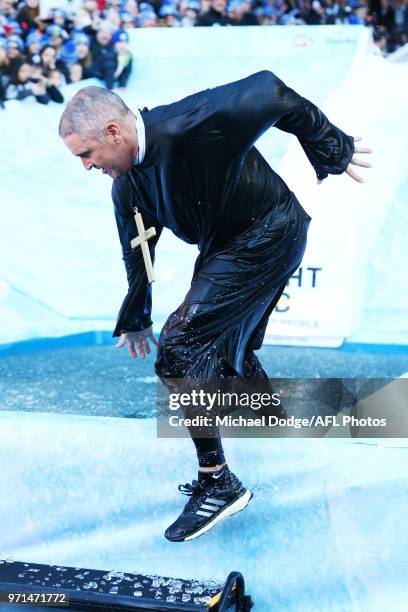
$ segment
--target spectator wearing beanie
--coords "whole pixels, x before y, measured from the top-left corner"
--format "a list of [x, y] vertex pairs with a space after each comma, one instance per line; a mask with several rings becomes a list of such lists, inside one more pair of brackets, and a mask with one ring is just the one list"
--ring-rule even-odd
[[72, 64], [77, 62], [77, 56], [75, 42], [70, 39], [66, 41], [60, 50], [59, 56], [56, 68], [59, 73], [63, 62], [64, 68], [62, 73], [63, 79], [67, 84], [71, 82], [70, 75], [69, 66]]
[[200, 12], [201, 6], [199, 0], [183, 0], [180, 4], [180, 12], [181, 16], [180, 25], [183, 27], [192, 27], [196, 25]]
[[12, 61], [15, 59], [21, 59], [24, 55], [24, 44], [22, 40], [19, 36], [13, 35], [7, 39], [7, 54], [10, 61]]
[[69, 38], [62, 46], [59, 53], [59, 59], [67, 65], [71, 64], [76, 62], [77, 58], [76, 53], [75, 43], [74, 43], [73, 39]]
[[113, 33], [111, 24], [104, 20], [96, 31], [90, 26], [84, 29], [88, 35], [89, 32], [91, 42], [90, 47], [92, 59], [92, 63], [86, 71], [85, 78], [93, 77], [102, 80], [108, 89], [113, 89], [115, 79], [114, 76], [117, 65], [116, 57], [112, 40]]
[[116, 67], [114, 75], [114, 78], [120, 88], [125, 88], [132, 70], [132, 56], [128, 48], [129, 40], [128, 33], [124, 30], [118, 30], [114, 35], [112, 39], [114, 46], [116, 61]]
[[140, 3], [140, 14], [137, 23], [140, 28], [156, 27], [158, 24], [157, 14], [156, 16], [155, 10], [152, 4], [144, 2]]
[[254, 14], [250, 12], [251, 6], [250, 4], [245, 2], [242, 0], [231, 0], [229, 3], [227, 8], [228, 12], [228, 16], [232, 25], [239, 26], [249, 26], [260, 25]]
[[53, 8], [51, 11], [51, 17], [54, 25], [60, 26], [64, 31], [68, 31], [72, 26], [72, 20], [68, 19], [68, 17], [65, 11], [61, 9]]
[[10, 36], [7, 40], [7, 54], [9, 67], [8, 70], [8, 74], [11, 76], [13, 72], [17, 69], [16, 67], [20, 65], [21, 61], [26, 59], [24, 53], [24, 44], [21, 38], [17, 36]]
[[83, 28], [83, 32], [89, 37], [90, 43], [90, 50], [93, 60], [94, 61], [98, 60], [101, 55], [109, 52], [113, 52], [112, 36], [114, 31], [112, 25], [107, 21], [103, 21], [99, 23], [97, 29], [92, 25]]
[[198, 19], [196, 26], [203, 26], [207, 27], [216, 25], [220, 26], [231, 25], [231, 22], [229, 18], [225, 13], [227, 2], [226, 0], [210, 0], [210, 9]]
[[48, 44], [52, 45], [56, 50], [58, 56], [61, 48], [64, 43], [68, 38], [68, 34], [61, 26], [52, 24], [46, 30], [47, 40]]
[[131, 29], [135, 28], [135, 25], [136, 21], [132, 14], [126, 11], [121, 11], [120, 13], [121, 25], [121, 29]]
[[[90, 51], [90, 40], [88, 36], [84, 33], [80, 33], [75, 35], [73, 41], [75, 45], [76, 60], [76, 64], [80, 65], [82, 70], [81, 73], [84, 76], [80, 78], [87, 78], [86, 70], [91, 66], [92, 62], [92, 57]], [[76, 70], [76, 75], [78, 74], [78, 70]]]
[[[146, 11], [149, 10], [153, 10], [157, 16], [160, 8], [163, 4], [163, 0], [150, 0], [147, 2], [143, 0], [141, 1], [143, 2], [139, 2], [139, 8], [140, 12]], [[168, 3], [174, 0], [164, 0], [164, 3]]]
[[264, 9], [259, 9], [258, 14], [260, 19], [261, 25], [265, 26], [269, 26], [278, 25], [281, 16], [280, 11], [275, 0], [269, 0], [269, 2], [262, 8]]
[[26, 56], [29, 63], [33, 63], [37, 64], [41, 63], [40, 53], [41, 51], [41, 41], [42, 35], [38, 31], [34, 31], [29, 33], [25, 41], [26, 45]]
[[159, 11], [160, 25], [164, 27], [175, 27], [179, 26], [178, 13], [176, 4], [173, 2], [164, 2], [162, 6]]

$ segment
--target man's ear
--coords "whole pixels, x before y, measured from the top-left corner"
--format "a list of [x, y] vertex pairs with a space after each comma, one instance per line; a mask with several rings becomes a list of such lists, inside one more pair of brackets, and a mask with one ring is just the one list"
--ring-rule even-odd
[[109, 122], [105, 129], [105, 136], [115, 143], [115, 144], [119, 144], [120, 143], [122, 139], [122, 135], [120, 127], [114, 122]]

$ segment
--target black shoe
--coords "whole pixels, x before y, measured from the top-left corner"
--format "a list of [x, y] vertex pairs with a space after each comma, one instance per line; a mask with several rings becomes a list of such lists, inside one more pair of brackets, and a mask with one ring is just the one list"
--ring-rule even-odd
[[210, 478], [197, 481], [193, 480], [192, 484], [179, 485], [179, 491], [191, 497], [178, 519], [165, 531], [165, 536], [168, 540], [177, 542], [191, 540], [200, 536], [224, 518], [232, 515], [244, 509], [252, 498], [252, 493], [246, 489], [234, 474], [225, 468], [218, 479]]

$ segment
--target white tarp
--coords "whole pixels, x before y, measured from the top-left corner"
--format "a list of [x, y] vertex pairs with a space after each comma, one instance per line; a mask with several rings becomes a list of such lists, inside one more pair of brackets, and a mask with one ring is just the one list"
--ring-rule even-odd
[[188, 499], [178, 493], [177, 485], [195, 477], [196, 468], [193, 445], [186, 439], [156, 439], [156, 419], [128, 419], [0, 411], [0, 428], [2, 432], [0, 486], [0, 559], [162, 575], [183, 578], [224, 579], [230, 570], [242, 571], [258, 612], [314, 612], [319, 609], [334, 612], [381, 612], [385, 609], [403, 610], [408, 596], [406, 549], [408, 545], [406, 467], [407, 441], [403, 439], [359, 441], [348, 439], [256, 439], [225, 439], [230, 466], [255, 494], [246, 511], [227, 519], [199, 539], [177, 545], [165, 540], [163, 532], [181, 510]]

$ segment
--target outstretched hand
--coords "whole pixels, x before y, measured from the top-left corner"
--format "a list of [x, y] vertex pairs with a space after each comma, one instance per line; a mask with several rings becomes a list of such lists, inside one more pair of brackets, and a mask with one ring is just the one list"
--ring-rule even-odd
[[146, 354], [151, 352], [149, 341], [150, 340], [156, 347], [158, 343], [153, 334], [153, 328], [151, 326], [139, 332], [122, 332], [118, 342], [115, 346], [115, 348], [122, 348], [127, 343], [130, 355], [132, 358], [136, 358], [138, 353], [143, 360], [145, 358]]
[[[351, 160], [345, 171], [351, 178], [360, 183], [364, 183], [364, 178], [357, 174], [352, 167], [352, 165], [358, 166], [366, 168], [371, 168], [371, 163], [362, 160], [353, 155]], [[354, 147], [354, 153], [363, 154], [372, 154], [372, 149], [364, 147]], [[354, 137], [354, 142], [358, 142], [362, 140], [362, 137]], [[319, 180], [317, 184], [319, 184], [323, 181]]]
[[[367, 168], [371, 168], [371, 163], [356, 158], [354, 154], [350, 163], [345, 171], [348, 175], [356, 181], [360, 183], [364, 183], [364, 179], [355, 172], [350, 166], [354, 165]], [[354, 147], [354, 153], [371, 154], [372, 150], [369, 148]], [[362, 137], [355, 137], [354, 142], [362, 141]]]

